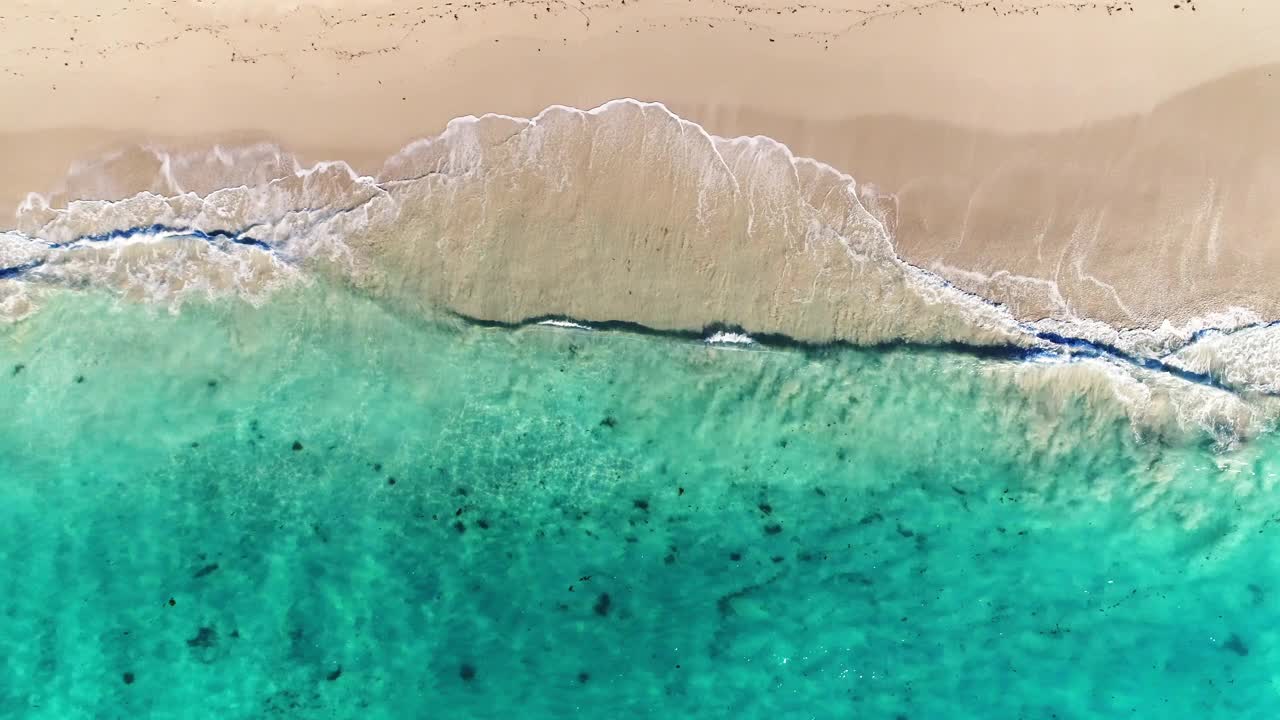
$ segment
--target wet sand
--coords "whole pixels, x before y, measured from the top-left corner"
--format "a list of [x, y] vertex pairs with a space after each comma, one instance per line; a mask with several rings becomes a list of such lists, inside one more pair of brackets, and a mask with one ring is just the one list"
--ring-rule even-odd
[[[276, 4], [267, 9], [248, 3], [30, 3], [0, 16], [0, 91], [24, 110], [0, 118], [0, 201], [13, 208], [27, 191], [57, 191], [71, 164], [134, 141], [186, 148], [264, 140], [279, 143], [308, 162], [339, 158], [370, 174], [408, 140], [439, 133], [451, 117], [492, 112], [528, 117], [555, 103], [587, 108], [619, 96], [658, 101], [717, 136], [766, 135], [856, 178], [862, 204], [886, 228], [900, 256], [1030, 318], [1085, 316], [1127, 327], [1184, 321], [1237, 305], [1280, 317], [1280, 288], [1268, 280], [1280, 266], [1280, 212], [1270, 209], [1280, 187], [1274, 129], [1280, 123], [1280, 47], [1270, 40], [1280, 25], [1280, 11], [1268, 4], [932, 2], [738, 6], [703, 1], [680, 3], [386, 3], [350, 11], [332, 3]], [[637, 303], [616, 292], [605, 305], [612, 318], [679, 327], [717, 319], [801, 335], [842, 337], [840, 300], [848, 278], [819, 264], [797, 271], [784, 252], [762, 266], [704, 243], [693, 260], [657, 230], [654, 273], [666, 269], [665, 281], [642, 297], [670, 296], [670, 304]], [[449, 288], [425, 296], [495, 320], [601, 306], [574, 293], [609, 293], [610, 282], [564, 282], [563, 257], [490, 238], [470, 264], [445, 263]], [[133, 152], [74, 178], [50, 198], [55, 207], [73, 197], [112, 199], [163, 187], [154, 155]], [[615, 278], [610, 232], [578, 239], [580, 275]], [[832, 300], [832, 306], [788, 313], [784, 296], [806, 282]], [[751, 266], [760, 274], [795, 272], [754, 294], [742, 288]], [[494, 290], [509, 282], [518, 263], [520, 287], [499, 297]], [[618, 188], [579, 201], [603, 207]], [[647, 217], [634, 223], [661, 228], [661, 219]], [[564, 206], [565, 223], [581, 208]]]

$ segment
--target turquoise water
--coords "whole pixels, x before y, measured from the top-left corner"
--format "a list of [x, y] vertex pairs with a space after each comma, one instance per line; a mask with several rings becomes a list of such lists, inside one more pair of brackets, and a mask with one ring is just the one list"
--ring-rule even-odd
[[180, 315], [70, 292], [0, 336], [0, 716], [18, 718], [1074, 718], [1274, 718], [1280, 710], [1277, 444], [1268, 436], [1227, 454], [1210, 444], [1140, 440], [1118, 412], [1021, 388], [1001, 361], [931, 350], [731, 350], [658, 336], [529, 328], [509, 330], [410, 319], [332, 287], [285, 293], [258, 310], [235, 302], [186, 307]]

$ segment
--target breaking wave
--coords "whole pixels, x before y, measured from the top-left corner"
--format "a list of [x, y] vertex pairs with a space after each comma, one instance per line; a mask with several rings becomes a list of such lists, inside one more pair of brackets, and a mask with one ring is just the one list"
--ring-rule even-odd
[[751, 346], [774, 337], [805, 344], [908, 345], [996, 349], [1008, 362], [992, 364], [993, 372], [1013, 372], [1031, 389], [1062, 400], [1083, 395], [1116, 402], [1142, 432], [1207, 432], [1226, 445], [1270, 428], [1280, 387], [1280, 328], [1239, 307], [1180, 326], [1125, 330], [1067, 313], [1048, 319], [1023, 318], [897, 256], [873, 187], [765, 137], [721, 138], [655, 104], [625, 99], [585, 111], [556, 105], [529, 119], [495, 115], [455, 119], [442, 134], [412, 143], [390, 158], [375, 177], [358, 174], [342, 161], [304, 167], [292, 156], [270, 145], [178, 152], [139, 146], [75, 166], [58, 194], [29, 196], [17, 211], [14, 230], [0, 234], [0, 316], [15, 322], [37, 311], [47, 294], [92, 287], [176, 309], [192, 298], [236, 297], [260, 305], [281, 288], [322, 278], [343, 282], [410, 313], [437, 308], [475, 319], [510, 324], [537, 322], [582, 327], [619, 321], [659, 331], [703, 333], [711, 346]]

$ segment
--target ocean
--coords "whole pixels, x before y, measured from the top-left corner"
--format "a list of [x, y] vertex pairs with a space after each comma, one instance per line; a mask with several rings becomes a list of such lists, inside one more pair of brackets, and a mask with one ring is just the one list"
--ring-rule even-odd
[[18, 718], [643, 718], [1265, 718], [1276, 709], [1277, 495], [1278, 444], [1269, 434], [1225, 450], [1206, 435], [1185, 441], [1143, 437], [1116, 407], [1019, 383], [1024, 363], [950, 349], [711, 345], [685, 337], [539, 326], [496, 329], [441, 316], [407, 317], [344, 286], [315, 282], [256, 307], [239, 301], [193, 302], [177, 314], [94, 291], [61, 294], [0, 334], [0, 609], [0, 716]]
[[978, 296], [896, 256], [890, 231], [895, 198], [765, 138], [716, 138], [657, 104], [617, 101], [586, 112], [556, 106], [535, 118], [469, 117], [395, 155], [376, 178], [334, 162], [307, 168], [270, 146], [169, 155], [144, 147], [155, 177], [113, 177], [111, 165], [81, 164], [74, 180], [101, 197], [30, 196], [0, 240], [0, 719], [759, 718], [982, 719], [1275, 718], [1280, 710], [1278, 606], [1280, 328], [1244, 308], [1220, 308], [1189, 323], [1123, 329], [1078, 316], [1068, 304], [1038, 320]]

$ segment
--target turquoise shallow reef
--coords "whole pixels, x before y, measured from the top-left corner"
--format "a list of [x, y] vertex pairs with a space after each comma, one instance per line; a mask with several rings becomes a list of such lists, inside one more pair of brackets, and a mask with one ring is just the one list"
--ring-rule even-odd
[[1078, 400], [1050, 402], [1001, 370], [1012, 361], [933, 349], [725, 349], [677, 338], [531, 327], [514, 330], [407, 318], [342, 290], [320, 286], [284, 292], [259, 309], [234, 301], [188, 306], [177, 315], [91, 293], [61, 294], [35, 315], [0, 332], [0, 718], [886, 718], [1273, 718], [1280, 714], [1280, 504], [1274, 487], [1280, 450], [1269, 435], [1227, 452], [1210, 443], [1140, 440], [1122, 414]]

